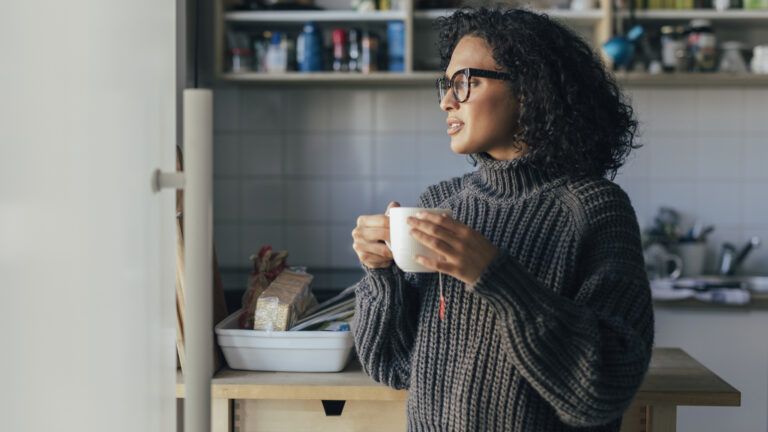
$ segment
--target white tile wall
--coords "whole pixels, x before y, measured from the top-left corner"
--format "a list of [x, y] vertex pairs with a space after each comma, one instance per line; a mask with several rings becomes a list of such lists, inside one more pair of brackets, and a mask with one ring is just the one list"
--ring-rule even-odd
[[[248, 257], [264, 244], [290, 251], [292, 264], [331, 267], [357, 267], [350, 234], [358, 215], [382, 213], [391, 199], [414, 206], [426, 185], [473, 170], [467, 159], [452, 153], [445, 132], [444, 113], [440, 112], [431, 85], [421, 89], [403, 88], [343, 89], [293, 88], [285, 90], [230, 86], [216, 89], [215, 205], [216, 243], [222, 265], [249, 266]], [[768, 118], [764, 113], [768, 103], [768, 90], [749, 88], [636, 89], [628, 92], [642, 125], [638, 141], [644, 144], [620, 171], [616, 181], [628, 192], [643, 227], [650, 224], [659, 205], [679, 208], [688, 224], [697, 219], [718, 226], [710, 241], [709, 263], [715, 262], [719, 245], [725, 241], [741, 244], [754, 234], [768, 241]], [[757, 250], [745, 264], [746, 271], [768, 273], [768, 246]]]
[[[635, 89], [630, 93], [642, 124], [643, 134], [640, 141], [647, 145], [637, 152], [637, 157], [621, 170], [617, 180], [632, 198], [641, 226], [651, 223], [659, 205], [673, 206], [682, 212], [686, 223], [691, 224], [698, 219], [707, 224], [714, 224], [717, 230], [709, 237], [708, 268], [713, 271], [722, 242], [730, 242], [740, 246], [752, 236], [757, 235], [768, 241], [768, 186], [768, 117], [764, 114], [768, 101], [768, 90], [749, 88], [730, 88], [700, 89]], [[750, 273], [768, 273], [768, 253], [761, 247], [744, 264], [744, 271]]]
[[281, 175], [283, 172], [283, 135], [279, 132], [265, 132], [255, 133], [245, 132], [240, 137], [240, 145], [241, 149], [234, 163], [241, 167], [240, 171], [245, 176]]

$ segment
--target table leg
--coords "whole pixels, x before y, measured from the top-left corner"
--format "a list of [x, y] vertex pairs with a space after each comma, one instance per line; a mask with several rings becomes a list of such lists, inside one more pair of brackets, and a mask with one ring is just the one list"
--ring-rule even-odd
[[211, 398], [211, 432], [232, 432], [232, 413], [231, 409], [232, 399]]
[[620, 432], [646, 432], [646, 422], [647, 408], [644, 403], [633, 402], [625, 412], [623, 416]]
[[654, 405], [648, 406], [648, 423], [649, 427], [648, 432], [676, 432], [676, 405], [669, 405], [663, 404], [661, 405]]

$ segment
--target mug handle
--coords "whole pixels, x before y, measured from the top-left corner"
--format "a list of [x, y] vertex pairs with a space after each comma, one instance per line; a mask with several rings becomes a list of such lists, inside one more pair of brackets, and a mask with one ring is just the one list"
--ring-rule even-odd
[[[392, 250], [390, 242], [385, 240], [384, 242], [387, 247], [391, 252]], [[389, 214], [390, 208], [387, 208], [384, 214], [385, 216], [389, 217]]]
[[679, 256], [673, 254], [669, 254], [667, 258], [675, 263], [675, 270], [670, 273], [669, 278], [673, 279], [677, 279], [681, 276], [684, 264], [682, 260]]

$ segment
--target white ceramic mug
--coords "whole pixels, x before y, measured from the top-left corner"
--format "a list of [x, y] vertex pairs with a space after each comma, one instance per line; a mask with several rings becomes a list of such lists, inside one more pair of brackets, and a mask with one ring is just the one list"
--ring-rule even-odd
[[387, 244], [393, 254], [394, 260], [397, 266], [405, 272], [420, 273], [428, 273], [434, 271], [423, 266], [416, 261], [416, 256], [420, 255], [434, 259], [439, 259], [438, 255], [415, 239], [410, 233], [411, 227], [407, 222], [408, 217], [414, 216], [421, 211], [437, 214], [444, 214], [451, 216], [451, 209], [435, 208], [403, 207], [392, 207], [385, 213], [389, 216], [390, 236], [390, 240]]
[[676, 279], [680, 277], [684, 269], [683, 261], [679, 256], [669, 252], [666, 247], [659, 244], [652, 244], [645, 249], [644, 254], [645, 265], [649, 276], [652, 279], [662, 278], [667, 279]]

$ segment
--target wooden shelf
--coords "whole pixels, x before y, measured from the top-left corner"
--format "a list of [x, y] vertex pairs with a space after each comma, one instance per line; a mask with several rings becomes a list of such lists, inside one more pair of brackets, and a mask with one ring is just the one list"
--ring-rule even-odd
[[351, 10], [324, 10], [322, 11], [240, 11], [226, 12], [224, 15], [225, 20], [229, 22], [240, 22], [289, 23], [303, 23], [308, 21], [321, 22], [382, 22], [396, 20], [403, 20], [407, 17], [405, 11], [385, 11], [359, 12]]
[[[565, 9], [550, 9], [537, 11], [538, 12], [546, 14], [552, 18], [561, 19], [565, 21], [582, 23], [587, 24], [593, 24], [598, 22], [603, 16], [603, 12], [599, 9], [595, 9], [583, 11], [576, 11]], [[455, 9], [431, 9], [427, 10], [418, 10], [414, 11], [413, 16], [415, 20], [431, 20], [454, 13]]]
[[220, 78], [225, 81], [238, 82], [268, 83], [273, 84], [281, 83], [288, 84], [305, 84], [309, 85], [316, 84], [320, 85], [335, 84], [347, 85], [364, 84], [409, 84], [414, 85], [431, 83], [438, 77], [439, 73], [428, 73], [378, 72], [369, 74], [336, 72], [319, 72], [305, 73], [299, 72], [269, 73], [248, 72], [250, 73], [226, 73]]
[[641, 86], [654, 87], [768, 87], [768, 75], [748, 74], [706, 73], [666, 73], [655, 75], [644, 73], [631, 73], [619, 72], [615, 74], [617, 80], [621, 85], [629, 87], [637, 87]]
[[[688, 10], [666, 9], [658, 10], [642, 10], [636, 11], [635, 17], [640, 20], [654, 20], [685, 21], [693, 19], [708, 19], [713, 21], [746, 22], [764, 21], [768, 20], [768, 10], [732, 10], [720, 11], [709, 9], [694, 9]], [[629, 18], [629, 11], [623, 11], [618, 14], [622, 18]]]
[[[265, 73], [224, 73], [221, 80], [233, 82], [250, 82], [256, 84], [285, 84], [320, 85], [335, 84], [347, 86], [356, 85], [387, 85], [385, 84], [431, 86], [436, 78], [441, 74], [437, 71], [419, 71], [408, 73], [386, 72], [378, 72], [369, 74], [353, 73], [321, 72], [310, 73], [292, 72], [275, 74]], [[618, 82], [624, 87], [768, 87], [768, 74], [687, 73], [666, 73], [655, 75], [636, 72], [616, 72], [615, 76]]]

